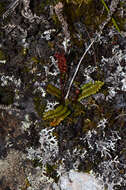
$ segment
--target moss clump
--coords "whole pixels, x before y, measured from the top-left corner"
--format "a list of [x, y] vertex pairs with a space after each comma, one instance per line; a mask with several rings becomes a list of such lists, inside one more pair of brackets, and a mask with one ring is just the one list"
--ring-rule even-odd
[[3, 51], [0, 49], [0, 60], [5, 60], [6, 58], [6, 57]]
[[37, 95], [33, 98], [35, 109], [40, 117], [44, 116], [43, 115], [44, 109], [45, 111], [46, 103], [43, 99], [44, 98], [39, 97], [39, 94], [37, 97]]
[[0, 87], [0, 104], [9, 105], [13, 104], [14, 94], [10, 89], [6, 88], [4, 88]]
[[56, 165], [51, 165], [47, 163], [46, 166], [46, 172], [47, 176], [53, 178], [55, 181], [56, 183], [58, 180], [56, 169], [57, 168]]
[[5, 3], [1, 2], [3, 3], [0, 3], [0, 16], [2, 16], [5, 11]]
[[36, 158], [37, 159], [32, 160], [32, 163], [34, 167], [38, 167], [42, 168], [42, 164], [40, 160]]
[[93, 0], [66, 0], [67, 3], [71, 3], [76, 4], [80, 6], [81, 6], [82, 3], [87, 4], [88, 4]]
[[53, 5], [55, 2], [55, 0], [45, 0], [47, 1], [39, 0], [40, 1], [33, 0], [31, 4], [31, 6], [33, 10], [33, 12], [34, 12], [38, 15], [44, 14], [46, 10], [45, 11], [45, 7], [50, 6], [48, 5]]
[[124, 2], [120, 2], [118, 6], [118, 10], [117, 11], [114, 15], [118, 25], [120, 29], [121, 30], [122, 30], [126, 31], [126, 18], [124, 17], [125, 16], [120, 14], [120, 10], [123, 10], [125, 13], [126, 9], [125, 4]]

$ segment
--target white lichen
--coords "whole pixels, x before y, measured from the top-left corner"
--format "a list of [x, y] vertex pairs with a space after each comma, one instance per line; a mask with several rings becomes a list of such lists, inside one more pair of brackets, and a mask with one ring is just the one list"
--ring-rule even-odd
[[101, 172], [101, 174], [99, 173], [96, 174], [100, 182], [101, 181], [102, 181], [104, 185], [105, 189], [110, 190], [114, 190], [115, 188], [113, 187], [118, 186], [124, 186], [126, 185], [126, 181], [122, 176], [121, 174], [120, 176], [120, 167], [126, 168], [126, 166], [120, 163], [119, 158], [118, 160], [118, 156], [114, 156], [116, 157], [113, 160], [112, 158], [106, 161], [101, 162], [98, 167]]
[[125, 66], [121, 66], [121, 62], [124, 61], [126, 61], [126, 52], [121, 50], [119, 47], [119, 45], [117, 45], [113, 47], [112, 52], [113, 56], [112, 57], [106, 58], [102, 56], [101, 63], [102, 63], [101, 68], [109, 67], [114, 69], [114, 71], [107, 70], [107, 75], [105, 81], [107, 84], [108, 82], [108, 95], [106, 96], [106, 100], [109, 101], [111, 101], [116, 95], [119, 89], [120, 90], [125, 92], [126, 90], [126, 78], [125, 74], [126, 72], [126, 68]]
[[1, 79], [1, 86], [3, 86], [3, 87], [11, 84], [15, 85], [16, 88], [20, 88], [21, 86], [21, 79], [20, 78], [18, 79], [15, 78], [14, 75], [10, 76], [6, 76], [5, 74], [1, 74], [0, 81]]
[[29, 158], [31, 160], [37, 159], [39, 161], [44, 165], [49, 162], [50, 162], [57, 156], [59, 151], [58, 144], [56, 137], [54, 136], [53, 135], [54, 128], [49, 128], [51, 129], [45, 129], [41, 130], [39, 134], [40, 135], [39, 144], [40, 142], [40, 147], [36, 149], [31, 148], [33, 147], [27, 149], [28, 153], [27, 158]]
[[[56, 76], [60, 73], [59, 70], [57, 63], [57, 59], [56, 61], [55, 58], [52, 56], [50, 56], [51, 64], [50, 63], [49, 67], [45, 66], [44, 67], [47, 78], [49, 76], [47, 75]], [[53, 69], [53, 71], [50, 71], [51, 66]]]
[[33, 91], [34, 95], [36, 92], [40, 92], [43, 98], [44, 97], [46, 96], [46, 92], [43, 87], [39, 86], [37, 86], [37, 82], [35, 85], [37, 88]]
[[97, 127], [99, 128], [99, 127], [103, 129], [107, 126], [106, 125], [108, 122], [106, 118], [102, 118], [104, 119], [101, 119], [98, 123]]
[[27, 115], [26, 113], [24, 121], [21, 121], [21, 126], [23, 130], [23, 131], [27, 131], [30, 127], [32, 123], [32, 121], [30, 121], [28, 113]]
[[48, 42], [51, 38], [51, 34], [54, 32], [56, 32], [56, 30], [54, 29], [50, 29], [45, 31], [41, 34], [41, 38], [44, 39], [46, 39]]
[[50, 110], [53, 110], [56, 105], [60, 103], [56, 101], [52, 102], [51, 102], [47, 100], [47, 104], [45, 110], [44, 111], [46, 112]]
[[40, 139], [39, 140], [40, 145], [39, 147], [35, 149], [31, 147], [29, 148], [27, 148], [27, 158], [33, 161], [35, 160], [39, 161], [37, 162], [42, 166], [36, 168], [36, 173], [37, 174], [33, 175], [29, 173], [28, 180], [31, 186], [27, 189], [29, 190], [33, 190], [34, 189], [38, 190], [40, 187], [40, 185], [45, 184], [52, 183], [54, 180], [46, 175], [46, 166], [47, 164], [51, 164], [53, 161], [58, 155], [59, 150], [58, 145], [58, 143], [56, 137], [54, 136], [53, 135], [54, 128], [51, 128], [47, 129], [42, 129], [39, 134], [40, 135]]
[[44, 166], [43, 165], [40, 169], [40, 167], [36, 167], [35, 170], [34, 175], [31, 173], [29, 173], [28, 177], [27, 175], [27, 179], [30, 185], [27, 189], [28, 190], [40, 190], [40, 186], [43, 190], [44, 189], [43, 187], [48, 184], [50, 184], [54, 182], [54, 180], [45, 175], [46, 171], [46, 167]]

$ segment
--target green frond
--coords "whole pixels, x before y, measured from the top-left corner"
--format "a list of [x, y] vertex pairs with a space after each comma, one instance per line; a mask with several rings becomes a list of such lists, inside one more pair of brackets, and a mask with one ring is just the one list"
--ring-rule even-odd
[[58, 118], [54, 119], [50, 124], [52, 126], [56, 126], [62, 121], [69, 115], [70, 115], [71, 111], [69, 110], [68, 109], [65, 113]]
[[59, 89], [51, 84], [50, 83], [47, 87], [47, 92], [52, 95], [58, 97], [56, 98], [61, 99], [61, 93], [60, 89]]
[[104, 82], [98, 81], [93, 82], [95, 83], [90, 82], [86, 84], [81, 87], [82, 91], [80, 95], [79, 96], [78, 101], [80, 101], [82, 99], [94, 94], [98, 92], [104, 84]]
[[57, 125], [67, 117], [71, 112], [70, 109], [69, 111], [67, 106], [59, 105], [56, 109], [52, 110], [49, 111], [44, 113], [43, 115], [43, 119], [46, 120], [51, 120], [49, 119], [53, 120], [52, 119], [54, 120], [49, 124], [52, 126], [56, 126]]
[[44, 112], [43, 117], [44, 120], [48, 120], [49, 119], [54, 118], [54, 116], [60, 113], [64, 108], [64, 107], [65, 106], [62, 105], [58, 106], [56, 109], [52, 110], [47, 111], [49, 112]]
[[87, 83], [81, 87], [82, 92], [83, 91], [86, 90], [86, 89], [91, 87], [93, 83], [92, 82], [88, 82], [90, 83]]

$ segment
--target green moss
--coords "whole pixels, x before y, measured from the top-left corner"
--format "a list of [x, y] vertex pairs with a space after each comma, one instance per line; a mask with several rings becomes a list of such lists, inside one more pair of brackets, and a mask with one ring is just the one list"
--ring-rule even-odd
[[14, 94], [12, 90], [8, 88], [4, 88], [0, 87], [0, 104], [9, 105], [13, 104]]
[[31, 61], [36, 64], [39, 63], [39, 59], [37, 57], [33, 57], [32, 56]]
[[56, 136], [57, 141], [59, 138], [59, 136], [57, 132], [55, 131], [53, 131], [52, 134], [55, 138]]
[[81, 162], [78, 167], [78, 169], [80, 172], [84, 172], [89, 173], [93, 168], [93, 163], [89, 160], [85, 160], [85, 162]]
[[78, 32], [75, 26], [73, 25], [76, 23], [81, 21], [82, 25], [82, 27], [84, 23], [86, 27], [90, 29], [90, 31], [94, 31], [99, 30], [99, 25], [105, 21], [107, 17], [107, 13], [106, 11], [103, 15], [102, 13], [101, 15], [102, 5], [100, 1], [97, 2], [92, 0], [87, 3], [82, 2], [81, 6], [77, 6], [79, 5], [75, 3], [71, 3], [71, 0], [69, 4], [65, 3], [64, 6], [64, 15], [66, 15], [67, 20], [69, 28], [71, 35], [71, 40], [73, 44], [80, 48], [83, 47], [84, 41], [85, 40], [87, 40], [81, 35], [80, 31], [79, 33], [80, 39], [78, 39], [78, 35], [76, 35]]
[[0, 3], [0, 16], [2, 16], [5, 11], [5, 3], [1, 2], [3, 3]]
[[78, 103], [73, 103], [72, 106], [73, 111], [74, 111], [72, 115], [73, 118], [75, 118], [81, 115], [85, 115], [85, 112], [84, 107], [81, 103], [77, 102]]
[[6, 58], [5, 54], [0, 48], [0, 60], [5, 60]]
[[88, 4], [93, 0], [64, 0], [68, 3], [71, 3], [76, 4], [80, 6], [81, 6], [81, 4], [85, 3], [83, 4]]
[[[87, 25], [94, 26], [94, 28], [98, 28], [99, 24], [101, 23], [103, 19], [101, 19], [100, 20], [101, 17], [102, 18], [99, 12], [101, 11], [97, 10], [99, 7], [99, 9], [101, 8], [98, 2], [97, 6], [96, 8], [96, 4], [95, 1], [89, 1], [91, 2], [87, 4], [83, 3], [80, 8], [79, 6], [78, 8], [78, 5], [74, 4], [66, 4], [64, 10], [67, 16], [68, 16], [67, 18], [69, 22], [70, 23], [72, 23], [70, 24], [77, 22], [75, 21], [80, 21], [81, 18], [81, 22], [83, 19], [83, 22]], [[98, 19], [97, 16], [98, 17], [100, 18]]]
[[44, 14], [45, 12], [45, 8], [46, 6], [55, 4], [55, 0], [47, 0], [45, 1], [41, 0], [39, 4], [37, 1], [37, 5], [36, 3], [33, 7], [34, 12], [38, 15]]
[[33, 161], [32, 159], [32, 163], [34, 167], [38, 167], [42, 168], [42, 164], [40, 160], [38, 159], [34, 159]]
[[46, 103], [43, 98], [39, 97], [39, 95], [37, 95], [33, 98], [35, 109], [40, 117], [44, 116], [43, 115], [44, 109], [45, 111]]
[[56, 183], [58, 180], [56, 169], [58, 167], [55, 165], [51, 165], [47, 163], [46, 166], [46, 172], [47, 176], [53, 178]]

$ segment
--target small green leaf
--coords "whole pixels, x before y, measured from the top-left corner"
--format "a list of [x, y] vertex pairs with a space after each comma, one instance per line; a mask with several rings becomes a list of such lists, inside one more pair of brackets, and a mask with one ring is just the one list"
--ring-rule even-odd
[[56, 98], [61, 99], [61, 93], [60, 89], [59, 89], [51, 84], [50, 83], [47, 87], [47, 92], [52, 95], [58, 97]]
[[98, 81], [93, 82], [95, 83], [90, 82], [86, 84], [81, 87], [82, 91], [80, 95], [79, 96], [78, 101], [80, 101], [82, 99], [94, 94], [98, 92], [104, 84], [104, 82]]
[[43, 117], [44, 120], [47, 120], [53, 118], [56, 114], [61, 112], [63, 109], [64, 108], [63, 105], [61, 105], [56, 108], [57, 109], [46, 111], [48, 112], [44, 112]]

